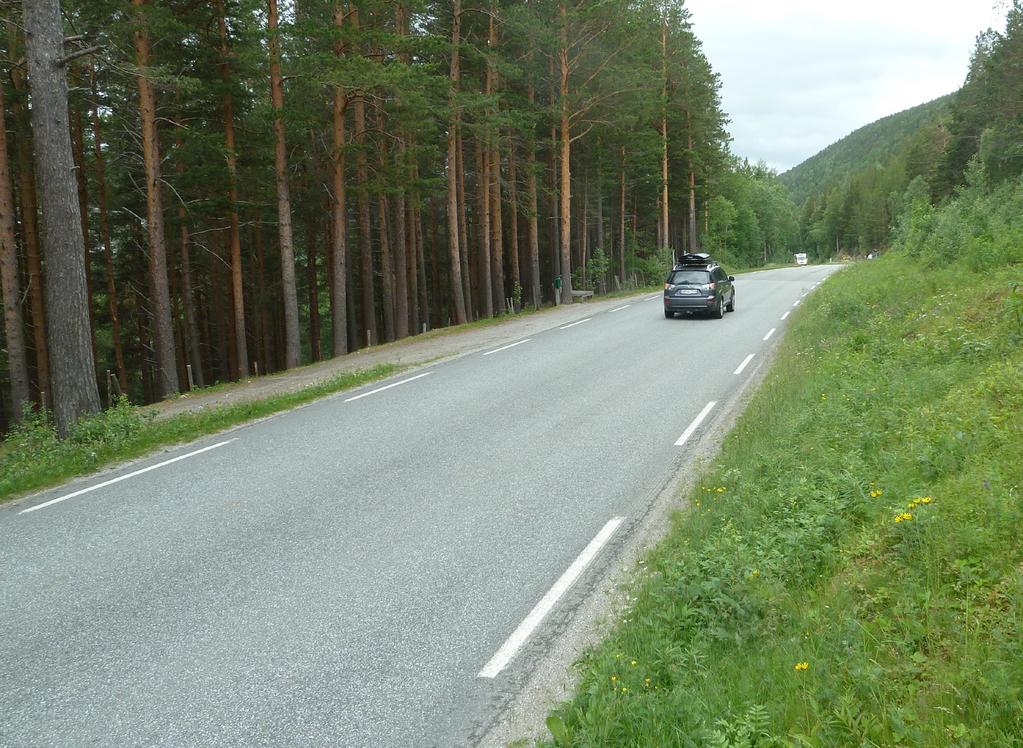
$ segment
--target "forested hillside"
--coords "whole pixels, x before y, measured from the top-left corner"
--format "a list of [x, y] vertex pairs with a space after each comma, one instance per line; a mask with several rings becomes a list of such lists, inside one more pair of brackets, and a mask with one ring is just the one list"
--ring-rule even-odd
[[906, 148], [907, 142], [915, 136], [920, 129], [941, 119], [947, 114], [952, 95], [945, 96], [895, 114], [889, 115], [854, 131], [779, 176], [797, 203], [802, 204], [808, 197], [825, 192], [836, 183], [879, 164], [884, 164]]
[[[20, 417], [23, 401], [55, 410], [60, 430], [121, 391], [134, 402], [150, 402], [190, 388], [275, 371], [443, 326], [552, 302], [558, 277], [563, 301], [578, 287], [605, 289], [659, 279], [674, 250], [694, 248], [717, 220], [709, 207], [751, 179], [729, 155], [717, 80], [680, 2], [341, 0], [170, 0], [48, 0], [31, 6], [51, 15], [56, 35], [27, 35], [20, 3], [3, 3], [2, 113], [7, 142], [0, 150], [0, 218], [5, 312], [0, 429]], [[40, 193], [41, 179], [58, 155], [70, 159], [74, 198], [64, 211]], [[59, 112], [63, 81], [68, 85], [66, 132], [44, 134], [30, 114], [42, 102]], [[721, 240], [738, 257], [761, 258], [774, 230], [747, 236]]]

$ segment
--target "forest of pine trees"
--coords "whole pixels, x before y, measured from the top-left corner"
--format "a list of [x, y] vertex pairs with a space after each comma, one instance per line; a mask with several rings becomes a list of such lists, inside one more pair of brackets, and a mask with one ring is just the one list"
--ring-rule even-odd
[[[9, 0], [3, 4], [0, 171], [0, 241], [4, 310], [0, 430], [21, 418], [24, 401], [53, 412], [60, 431], [120, 393], [141, 404], [196, 387], [280, 370], [443, 326], [554, 302], [555, 276], [567, 301], [576, 286], [602, 289], [658, 280], [674, 252], [694, 248], [713, 220], [710, 207], [735, 165], [728, 152], [716, 78], [679, 0], [159, 0]], [[52, 17], [50, 35], [33, 32], [33, 14]]]

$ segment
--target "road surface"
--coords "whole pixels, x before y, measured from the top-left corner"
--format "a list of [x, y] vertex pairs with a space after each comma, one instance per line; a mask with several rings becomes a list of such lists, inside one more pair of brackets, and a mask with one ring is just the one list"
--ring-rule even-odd
[[745, 274], [736, 281], [736, 311], [722, 319], [664, 319], [660, 294], [634, 297], [578, 320], [378, 382], [0, 508], [0, 745], [280, 746], [285, 745], [406, 746], [471, 744], [493, 718], [498, 697], [542, 659], [551, 616], [608, 564], [667, 478], [690, 465], [690, 451], [755, 365], [784, 333], [789, 314], [834, 268], [809, 266]]

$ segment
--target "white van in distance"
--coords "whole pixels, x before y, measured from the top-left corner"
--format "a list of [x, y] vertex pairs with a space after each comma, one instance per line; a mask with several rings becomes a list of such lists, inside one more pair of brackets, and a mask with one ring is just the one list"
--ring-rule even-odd
[[794, 255], [796, 264], [799, 265], [807, 265], [807, 253], [798, 253]]

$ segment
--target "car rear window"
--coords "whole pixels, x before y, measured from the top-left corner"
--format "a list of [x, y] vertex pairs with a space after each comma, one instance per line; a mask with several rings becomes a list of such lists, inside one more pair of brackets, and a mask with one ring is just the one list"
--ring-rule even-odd
[[669, 276], [668, 283], [672, 285], [690, 284], [703, 285], [710, 283], [710, 272], [703, 270], [675, 270]]

